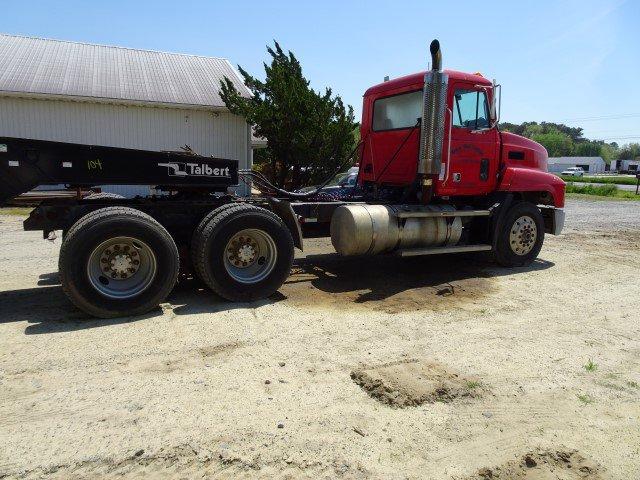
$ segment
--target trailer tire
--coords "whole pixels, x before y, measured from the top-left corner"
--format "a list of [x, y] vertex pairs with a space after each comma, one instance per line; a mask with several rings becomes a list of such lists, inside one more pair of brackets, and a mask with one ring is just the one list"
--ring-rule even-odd
[[[60, 278], [64, 292], [77, 307], [93, 316], [107, 318], [144, 314], [161, 303], [172, 290], [177, 280], [179, 267], [178, 250], [172, 237], [155, 219], [140, 211], [126, 207], [108, 207], [96, 210], [82, 217], [70, 228], [63, 241], [60, 252], [59, 265]], [[111, 271], [112, 278], [106, 271]]]
[[294, 246], [290, 231], [279, 217], [268, 210], [249, 204], [239, 203], [228, 206], [223, 206], [206, 217], [195, 232], [192, 244], [193, 261], [200, 278], [216, 293], [229, 301], [252, 301], [270, 296], [281, 286], [289, 275], [294, 255]]
[[505, 267], [524, 266], [532, 263], [538, 255], [543, 245], [545, 229], [542, 214], [537, 206], [529, 202], [520, 202], [512, 205], [504, 217], [503, 224], [499, 227], [495, 253], [495, 258], [498, 263]]

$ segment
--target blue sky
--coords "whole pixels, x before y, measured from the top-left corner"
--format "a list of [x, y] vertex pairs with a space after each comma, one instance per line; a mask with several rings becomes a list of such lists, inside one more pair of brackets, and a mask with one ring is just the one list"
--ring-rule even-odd
[[640, 142], [640, 6], [637, 0], [501, 1], [489, 2], [367, 1], [274, 1], [270, 2], [236, 1], [55, 1], [3, 0], [0, 4], [1, 32], [175, 52], [225, 57], [258, 75], [267, 56], [265, 45], [275, 39], [296, 54], [314, 88], [330, 86], [360, 113], [361, 93], [387, 76], [395, 77], [425, 69], [428, 59], [428, 43], [438, 37], [443, 48], [445, 68], [481, 73], [503, 84], [502, 120], [516, 122], [531, 120], [560, 122], [584, 127], [586, 136], [621, 143]]

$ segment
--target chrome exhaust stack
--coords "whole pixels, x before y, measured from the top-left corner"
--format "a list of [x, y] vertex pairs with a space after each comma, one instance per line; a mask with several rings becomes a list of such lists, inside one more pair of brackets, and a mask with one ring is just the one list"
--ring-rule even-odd
[[420, 144], [417, 175], [417, 180], [422, 190], [422, 203], [428, 203], [432, 197], [433, 181], [435, 176], [439, 175], [441, 170], [443, 146], [448, 79], [448, 75], [442, 72], [442, 55], [438, 40], [432, 40], [430, 47], [430, 51], [432, 59], [432, 69], [425, 74], [423, 96], [423, 106], [420, 137]]

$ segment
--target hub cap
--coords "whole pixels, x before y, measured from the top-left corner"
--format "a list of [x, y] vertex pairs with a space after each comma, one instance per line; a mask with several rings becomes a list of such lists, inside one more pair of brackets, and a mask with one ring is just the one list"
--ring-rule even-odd
[[269, 234], [261, 230], [255, 229], [246, 229], [239, 232], [230, 239], [225, 247], [224, 258], [224, 265], [227, 272], [233, 279], [241, 283], [250, 284], [259, 282], [268, 276], [274, 269], [277, 258], [277, 252], [275, 243]]
[[143, 241], [129, 237], [114, 237], [98, 245], [90, 255], [87, 266], [87, 271], [90, 282], [95, 289], [103, 295], [110, 298], [125, 299], [135, 297], [148, 288], [155, 276], [157, 268], [155, 254]]
[[518, 255], [526, 255], [532, 250], [536, 242], [537, 236], [537, 227], [533, 219], [528, 216], [522, 216], [515, 221], [511, 228], [509, 240], [512, 251]]

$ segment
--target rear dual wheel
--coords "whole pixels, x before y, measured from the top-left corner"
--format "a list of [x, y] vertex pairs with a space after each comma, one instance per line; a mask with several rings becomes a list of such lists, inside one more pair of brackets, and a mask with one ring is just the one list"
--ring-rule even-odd
[[135, 209], [123, 207], [109, 207], [96, 210], [84, 216], [73, 225], [65, 236], [60, 250], [59, 269], [62, 286], [66, 294], [77, 307], [94, 316], [105, 318], [141, 314], [150, 310], [163, 301], [173, 288], [177, 280], [179, 264], [178, 250], [171, 236], [158, 222], [148, 215]]
[[192, 243], [192, 256], [196, 271], [203, 281], [215, 292], [225, 299], [233, 301], [252, 301], [270, 296], [281, 286], [289, 275], [294, 255], [293, 240], [287, 227], [277, 215], [263, 208], [248, 204], [239, 203], [221, 206], [205, 217], [195, 231]]

